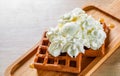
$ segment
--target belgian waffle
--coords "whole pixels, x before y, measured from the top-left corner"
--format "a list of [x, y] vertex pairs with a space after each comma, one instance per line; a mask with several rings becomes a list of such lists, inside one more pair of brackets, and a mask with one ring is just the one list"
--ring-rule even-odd
[[60, 71], [65, 72], [76, 73], [80, 73], [81, 69], [82, 54], [81, 53], [75, 58], [71, 58], [70, 55], [69, 57], [67, 53], [60, 53], [62, 54], [57, 57], [54, 57], [49, 54], [48, 49], [50, 43], [48, 39], [47, 39], [45, 35], [46, 35], [46, 31], [43, 36], [42, 41], [40, 44], [39, 48], [38, 48], [36, 56], [34, 62], [34, 67], [37, 69], [47, 70]]
[[[37, 51], [37, 52], [34, 62], [34, 67], [39, 70], [39, 69], [46, 70], [60, 71], [63, 72], [78, 73], [80, 73], [81, 69], [82, 56], [81, 52], [76, 58], [71, 58], [70, 55], [69, 57], [67, 53], [60, 53], [62, 54], [57, 57], [54, 57], [49, 54], [48, 49], [48, 48], [50, 44], [49, 40], [46, 38], [46, 32], [45, 32], [42, 38], [42, 40]], [[83, 54], [87, 57], [91, 57], [102, 56], [105, 54], [105, 47], [106, 39], [103, 45], [102, 45], [100, 49], [96, 50], [89, 49], [85, 49], [85, 54]], [[106, 26], [106, 25], [107, 24], [103, 23], [102, 22], [104, 30], [106, 33], [107, 35], [109, 31], [109, 30]]]

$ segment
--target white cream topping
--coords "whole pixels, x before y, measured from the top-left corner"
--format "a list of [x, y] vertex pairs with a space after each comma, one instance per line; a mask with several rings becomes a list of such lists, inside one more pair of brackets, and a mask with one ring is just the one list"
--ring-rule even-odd
[[96, 50], [100, 48], [104, 42], [106, 37], [106, 33], [105, 33], [103, 28], [99, 21], [96, 21], [93, 17], [88, 15], [81, 9], [79, 8], [77, 8], [72, 11], [63, 15], [63, 17], [62, 15], [58, 21], [58, 26], [55, 28], [53, 28], [49, 29], [46, 35], [49, 40], [51, 43], [48, 49], [50, 54], [56, 57], [57, 56], [59, 56], [61, 52], [67, 52], [69, 56], [73, 57], [74, 55], [75, 57], [80, 53], [84, 53], [85, 51], [84, 47], [90, 48], [94, 50]]

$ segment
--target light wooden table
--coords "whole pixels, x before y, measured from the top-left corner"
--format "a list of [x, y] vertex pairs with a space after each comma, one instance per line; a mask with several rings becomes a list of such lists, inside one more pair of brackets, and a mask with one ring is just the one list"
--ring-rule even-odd
[[[60, 1], [56, 0], [0, 0], [0, 76], [3, 76], [4, 72], [8, 65], [9, 65], [19, 57], [23, 54], [40, 40], [42, 32], [43, 32], [45, 28], [47, 28], [51, 26], [56, 26], [58, 17], [66, 12], [71, 10], [77, 7], [80, 7], [86, 4], [95, 3], [104, 7], [112, 9], [114, 9], [109, 11], [115, 12], [119, 12], [120, 10], [118, 6], [118, 3], [116, 6], [116, 3], [120, 2], [117, 0], [58, 0]], [[95, 76], [119, 76], [120, 70], [120, 47], [107, 61], [103, 63], [103, 65], [92, 75]], [[116, 11], [113, 11], [114, 10]]]

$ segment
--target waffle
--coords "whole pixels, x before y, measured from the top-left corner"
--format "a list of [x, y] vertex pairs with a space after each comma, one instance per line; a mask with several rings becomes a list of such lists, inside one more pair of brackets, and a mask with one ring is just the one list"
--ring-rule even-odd
[[[82, 55], [82, 53], [79, 54], [76, 58], [72, 58], [66, 53], [60, 53], [62, 54], [57, 57], [54, 57], [49, 54], [48, 49], [48, 48], [50, 44], [49, 40], [46, 38], [46, 31], [43, 35], [42, 40], [37, 51], [34, 62], [34, 67], [39, 70], [49, 70], [58, 71], [65, 72], [76, 73], [80, 73], [81, 69]], [[106, 39], [104, 44], [102, 45], [100, 49], [96, 50], [89, 49], [85, 48], [85, 52], [84, 56], [89, 57], [103, 56], [105, 53], [105, 44], [107, 39]], [[101, 23], [103, 24], [104, 31], [106, 32], [107, 35], [109, 31], [108, 28], [107, 28], [105, 23]]]
[[84, 55], [88, 57], [95, 57], [100, 56], [104, 56], [106, 52], [105, 49], [106, 45], [108, 45], [109, 41], [109, 34], [110, 30], [109, 29], [106, 25], [105, 22], [101, 22], [101, 23], [103, 26], [105, 32], [107, 36], [107, 38], [106, 38], [104, 43], [101, 47], [101, 48], [97, 50], [87, 49], [85, 50], [85, 54]]
[[47, 39], [45, 35], [46, 35], [46, 31], [43, 36], [42, 40], [38, 49], [37, 52], [34, 62], [34, 66], [35, 68], [41, 70], [39, 69], [45, 70], [49, 70], [58, 71], [65, 72], [76, 73], [80, 73], [81, 69], [82, 54], [81, 53], [75, 58], [71, 58], [70, 55], [69, 57], [67, 53], [60, 53], [62, 54], [57, 57], [54, 57], [49, 54], [48, 49], [50, 43], [48, 39]]

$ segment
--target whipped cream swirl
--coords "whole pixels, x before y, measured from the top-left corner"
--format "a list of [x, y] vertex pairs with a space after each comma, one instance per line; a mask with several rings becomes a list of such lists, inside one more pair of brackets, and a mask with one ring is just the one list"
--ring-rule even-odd
[[69, 56], [74, 57], [75, 57], [80, 53], [84, 53], [85, 51], [84, 47], [90, 48], [94, 50], [96, 50], [100, 48], [104, 42], [106, 37], [106, 33], [105, 33], [103, 28], [99, 21], [95, 20], [92, 16], [86, 14], [82, 9], [78, 8], [77, 8], [72, 11], [68, 13], [67, 13], [60, 17], [60, 19], [58, 21], [58, 26], [54, 28], [50, 28], [46, 34], [47, 37], [51, 43], [48, 49], [49, 53], [54, 56], [56, 57], [60, 55], [60, 53], [67, 52]]

